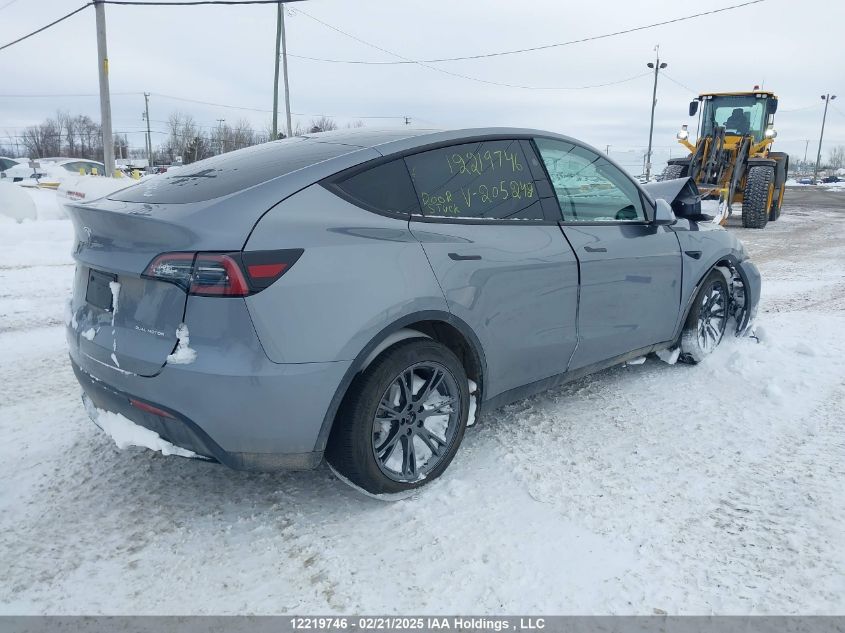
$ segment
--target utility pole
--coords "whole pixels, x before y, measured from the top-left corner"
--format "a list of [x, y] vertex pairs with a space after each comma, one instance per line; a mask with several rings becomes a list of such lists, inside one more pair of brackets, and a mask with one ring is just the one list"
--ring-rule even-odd
[[654, 69], [654, 78], [653, 93], [650, 124], [649, 138], [645, 169], [646, 183], [650, 180], [652, 152], [652, 146], [654, 119], [655, 109], [657, 101], [656, 94], [659, 70], [668, 67], [667, 63], [661, 63], [659, 57], [659, 45], [655, 45], [656, 59], [654, 63], [649, 62], [646, 67]]
[[224, 128], [225, 119], [221, 118], [222, 119], [215, 119], [218, 123], [218, 127], [219, 143], [220, 143], [219, 148], [220, 153], [225, 153], [225, 126]]
[[825, 105], [822, 124], [818, 149], [817, 159], [814, 170], [813, 180], [813, 184], [816, 184], [817, 180], [817, 174], [819, 169], [825, 123], [828, 106], [830, 101], [836, 99], [836, 95], [830, 95], [829, 93], [821, 96], [821, 99], [825, 101]]
[[807, 153], [810, 140], [809, 139], [805, 139], [805, 150], [803, 163], [806, 165], [807, 159]]
[[609, 150], [610, 146], [608, 143], [606, 146], [606, 155], [610, 156], [609, 155]]
[[411, 118], [407, 116], [405, 116], [404, 119], [404, 124], [406, 125], [410, 125], [411, 123]]
[[151, 138], [149, 108], [149, 99], [150, 93], [144, 92], [145, 102], [145, 112], [144, 117], [146, 121], [146, 139], [147, 149], [148, 165], [147, 172], [152, 174], [153, 166], [153, 162]]
[[282, 3], [277, 3], [277, 25], [275, 45], [274, 83], [273, 94], [272, 138], [271, 140], [278, 140], [278, 93], [280, 54], [283, 6]]
[[281, 34], [282, 60], [283, 74], [285, 97], [286, 119], [286, 135], [289, 139], [292, 135], [292, 129], [290, 103], [289, 85], [287, 55], [286, 49], [285, 16], [284, 17], [285, 8], [283, 2], [280, 6], [281, 16], [281, 26], [280, 30]]
[[96, 24], [100, 101], [101, 117], [101, 128], [103, 143], [105, 174], [108, 178], [114, 175], [114, 142], [112, 128], [108, 71], [108, 59], [106, 39], [105, 6], [101, 0], [94, 0]]
[[286, 114], [286, 137], [292, 137], [292, 130], [290, 106], [288, 71], [286, 47], [285, 26], [285, 22], [284, 18], [285, 8], [283, 2], [277, 2], [277, 27], [275, 53], [274, 78], [274, 101], [272, 127], [273, 140], [278, 139], [278, 88], [280, 59], [281, 59], [284, 85]]

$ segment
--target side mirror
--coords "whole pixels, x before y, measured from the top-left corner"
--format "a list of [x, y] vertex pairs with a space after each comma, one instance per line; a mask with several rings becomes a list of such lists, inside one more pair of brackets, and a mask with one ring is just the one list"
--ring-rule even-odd
[[769, 99], [767, 105], [769, 115], [773, 115], [776, 113], [778, 106], [778, 99]]
[[689, 107], [689, 115], [690, 117], [695, 116], [698, 110], [699, 103], [698, 100], [694, 100], [690, 102]]
[[652, 223], [655, 225], [673, 225], [676, 221], [676, 217], [669, 202], [661, 198], [656, 199], [655, 215]]

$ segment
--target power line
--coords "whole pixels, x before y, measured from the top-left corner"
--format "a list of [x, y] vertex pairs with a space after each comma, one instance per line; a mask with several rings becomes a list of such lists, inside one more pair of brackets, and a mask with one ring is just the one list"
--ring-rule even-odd
[[9, 1], [1, 6], [0, 7], [0, 11], [1, 11], [18, 1], [19, 0], [9, 0]]
[[[76, 93], [71, 93], [67, 94], [0, 94], [0, 98], [58, 98], [95, 97], [99, 97], [99, 93], [90, 93], [86, 94]], [[144, 94], [140, 92], [111, 92], [111, 96], [139, 95]]]
[[[298, 57], [311, 60], [335, 63], [385, 65], [424, 63], [433, 63], [487, 58], [538, 51], [608, 38], [676, 23], [736, 9], [767, 1], [765, 0], [751, 0], [742, 3], [650, 24], [599, 35], [539, 46], [472, 55], [415, 60], [406, 59], [399, 61], [344, 60], [290, 55], [294, 57]], [[316, 21], [321, 21], [299, 9], [295, 10]], [[362, 43], [370, 44], [359, 39]], [[375, 49], [379, 47], [372, 45]], [[389, 53], [384, 49], [379, 49]]]
[[[278, 4], [282, 0], [192, 0], [174, 1], [152, 0], [148, 1], [140, 0], [95, 0], [104, 4], [131, 6], [187, 6], [210, 5], [255, 5]], [[283, 0], [286, 2], [294, 2], [303, 0]]]
[[[181, 97], [159, 93], [150, 93], [154, 96], [167, 99], [217, 107], [239, 110], [252, 111], [266, 113], [271, 113], [273, 110], [244, 106], [239, 106], [205, 101]], [[365, 119], [404, 119], [404, 116], [392, 115], [379, 116], [375, 115], [366, 115], [362, 116], [350, 115], [339, 115], [293, 112], [291, 113], [297, 116], [302, 116], [338, 118]]]
[[[298, 8], [296, 12], [338, 33], [367, 46], [388, 54], [401, 60], [405, 63], [414, 64], [443, 74], [490, 85], [513, 88], [533, 90], [580, 90], [614, 85], [631, 81], [649, 74], [645, 73], [622, 79], [598, 84], [568, 87], [556, 86], [532, 86], [493, 81], [451, 71], [431, 65], [426, 61], [413, 60], [395, 52], [362, 39], [309, 14]], [[766, 0], [753, 0], [753, 2], [761, 2]]]
[[797, 108], [788, 109], [784, 110], [779, 109], [778, 112], [779, 114], [803, 111], [811, 109], [817, 109], [822, 104], [816, 103], [813, 104]]
[[38, 34], [54, 26], [80, 12], [90, 6], [93, 6], [94, 2], [88, 2], [75, 10], [42, 27], [19, 38], [0, 47], [0, 51], [12, 46]]
[[686, 90], [692, 94], [697, 95], [698, 92], [690, 88], [684, 84], [677, 80], [676, 80], [666, 73], [664, 71], [663, 76], [665, 77], [677, 85]]
[[[160, 93], [149, 93], [154, 96], [166, 99], [237, 110], [251, 111], [271, 114], [272, 110], [252, 107], [227, 104], [205, 101]], [[385, 120], [386, 119], [404, 119], [406, 115], [338, 115], [318, 113], [312, 113], [292, 112], [297, 116], [323, 117], [336, 118]], [[68, 94], [0, 94], [0, 99], [7, 98], [70, 98], [99, 97], [97, 93], [70, 93]], [[131, 92], [112, 92], [111, 95], [134, 96], [145, 94], [143, 92], [133, 91]]]

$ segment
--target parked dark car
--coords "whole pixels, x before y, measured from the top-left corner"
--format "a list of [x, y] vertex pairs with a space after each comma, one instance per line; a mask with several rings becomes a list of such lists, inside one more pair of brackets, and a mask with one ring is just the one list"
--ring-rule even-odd
[[92, 409], [115, 411], [179, 447], [238, 469], [265, 470], [314, 468], [325, 457], [342, 477], [373, 494], [403, 492], [435, 479], [448, 467], [474, 415], [572, 380], [659, 350], [674, 350], [690, 364], [704, 360], [728, 332], [745, 333], [755, 315], [760, 276], [737, 237], [702, 217], [692, 181], [682, 179], [641, 186], [608, 156], [572, 138], [530, 129], [486, 128], [451, 131], [397, 129], [338, 131], [276, 141], [201, 161], [88, 203], [68, 203], [76, 233], [76, 275], [67, 334], [72, 364]]

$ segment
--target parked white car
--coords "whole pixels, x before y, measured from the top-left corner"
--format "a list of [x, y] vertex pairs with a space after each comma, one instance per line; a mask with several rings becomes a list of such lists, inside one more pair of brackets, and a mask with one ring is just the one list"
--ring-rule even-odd
[[17, 166], [20, 164], [18, 160], [12, 158], [0, 156], [0, 178], [7, 178], [7, 170]]
[[5, 176], [13, 182], [17, 182], [27, 185], [27, 181], [31, 181], [31, 185], [52, 188], [56, 188], [69, 175], [92, 175], [95, 171], [99, 175], [104, 175], [105, 167], [103, 163], [91, 160], [78, 158], [44, 158], [31, 161], [38, 167], [32, 167], [29, 160], [24, 160], [10, 167], [4, 172]]

